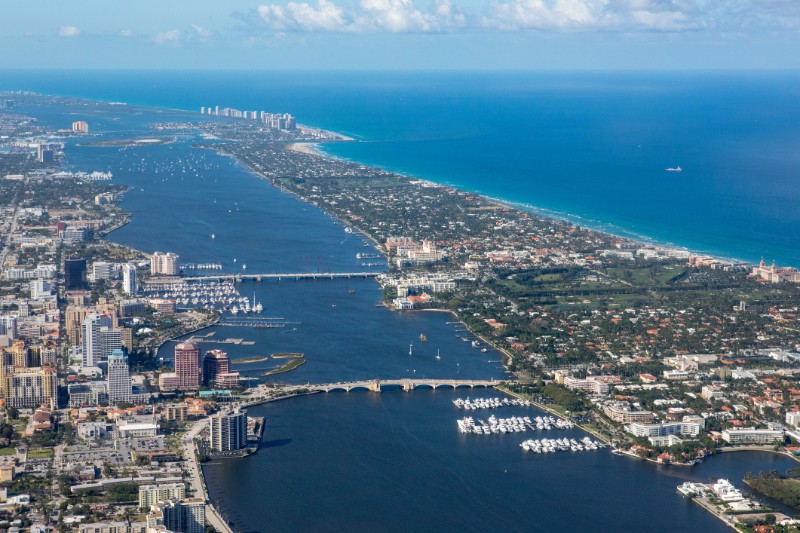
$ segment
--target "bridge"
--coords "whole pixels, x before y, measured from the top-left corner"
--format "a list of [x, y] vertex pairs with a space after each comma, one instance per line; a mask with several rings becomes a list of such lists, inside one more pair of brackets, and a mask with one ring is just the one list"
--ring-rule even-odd
[[210, 275], [198, 276], [186, 276], [177, 279], [184, 281], [228, 281], [241, 282], [247, 280], [251, 280], [260, 281], [270, 279], [292, 279], [296, 280], [307, 279], [318, 280], [316, 279], [365, 278], [371, 278], [376, 277], [383, 272], [366, 271], [364, 272], [342, 272], [310, 273], [277, 273], [267, 274], [263, 273], [259, 274], [239, 273], [235, 274], [229, 273], [222, 273]]
[[475, 387], [490, 388], [502, 384], [498, 380], [469, 380], [447, 379], [409, 379], [387, 380], [374, 379], [373, 380], [346, 382], [310, 385], [305, 387], [312, 391], [331, 392], [339, 390], [348, 392], [358, 389], [368, 390], [374, 392], [381, 392], [386, 388], [401, 388], [406, 391], [411, 391], [417, 388], [428, 388], [432, 389], [443, 388], [450, 388], [455, 389], [464, 387], [475, 388]]

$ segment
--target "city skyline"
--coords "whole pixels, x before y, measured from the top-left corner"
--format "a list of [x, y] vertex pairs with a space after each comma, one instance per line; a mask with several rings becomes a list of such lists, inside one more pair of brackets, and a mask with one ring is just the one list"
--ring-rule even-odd
[[797, 39], [799, 6], [787, 1], [706, 2], [667, 0], [463, 0], [362, 0], [358, 2], [331, 0], [276, 2], [237, 0], [230, 2], [174, 2], [166, 5], [148, 0], [142, 4], [110, 6], [94, 1], [65, 5], [50, 1], [34, 6], [18, 1], [4, 7], [0, 43], [16, 52], [0, 59], [0, 68], [247, 69], [493, 69], [782, 69], [800, 67]]

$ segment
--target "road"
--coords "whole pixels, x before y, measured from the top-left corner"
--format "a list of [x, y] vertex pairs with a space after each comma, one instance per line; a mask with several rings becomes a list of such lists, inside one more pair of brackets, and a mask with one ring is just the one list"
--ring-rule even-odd
[[189, 480], [191, 489], [195, 498], [200, 498], [207, 502], [205, 510], [207, 524], [209, 524], [221, 533], [233, 533], [232, 529], [226, 523], [219, 514], [208, 498], [205, 485], [202, 479], [195, 451], [195, 440], [200, 433], [208, 424], [208, 419], [203, 419], [193, 424], [192, 428], [181, 438], [181, 445], [186, 467], [189, 473]]

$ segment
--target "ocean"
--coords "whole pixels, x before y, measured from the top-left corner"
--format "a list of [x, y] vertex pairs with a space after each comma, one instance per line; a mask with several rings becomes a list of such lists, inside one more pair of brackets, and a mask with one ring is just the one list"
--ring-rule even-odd
[[[293, 113], [301, 123], [349, 134], [362, 142], [323, 146], [325, 153], [452, 185], [573, 219], [579, 224], [629, 236], [687, 247], [696, 251], [756, 262], [761, 258], [800, 266], [800, 132], [800, 74], [793, 72], [640, 73], [402, 72], [118, 72], [4, 71], [0, 77], [0, 89], [22, 89], [189, 110], [211, 106]], [[682, 173], [666, 172], [666, 167], [682, 166]]]

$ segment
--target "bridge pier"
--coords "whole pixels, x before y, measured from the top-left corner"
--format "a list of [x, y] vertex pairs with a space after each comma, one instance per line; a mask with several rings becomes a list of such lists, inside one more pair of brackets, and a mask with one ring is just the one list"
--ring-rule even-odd
[[377, 380], [370, 383], [369, 388], [370, 391], [380, 393], [381, 391], [381, 385], [380, 381]]
[[403, 390], [409, 392], [409, 391], [413, 391], [415, 388], [415, 384], [411, 381], [404, 381], [402, 385]]

